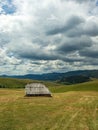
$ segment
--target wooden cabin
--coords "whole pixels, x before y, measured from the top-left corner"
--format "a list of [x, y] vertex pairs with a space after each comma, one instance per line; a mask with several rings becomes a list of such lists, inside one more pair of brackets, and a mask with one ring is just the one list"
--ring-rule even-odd
[[51, 92], [49, 90], [44, 84], [40, 83], [30, 83], [32, 84], [27, 84], [25, 87], [26, 96], [47, 96], [51, 97]]

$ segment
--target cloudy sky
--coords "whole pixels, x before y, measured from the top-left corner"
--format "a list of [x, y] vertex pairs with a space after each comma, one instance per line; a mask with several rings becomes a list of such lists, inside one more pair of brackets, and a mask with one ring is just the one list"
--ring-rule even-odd
[[0, 0], [0, 75], [4, 74], [15, 75], [19, 75], [31, 73], [38, 73], [59, 72], [63, 72], [75, 70], [90, 69], [98, 69], [98, 0]]

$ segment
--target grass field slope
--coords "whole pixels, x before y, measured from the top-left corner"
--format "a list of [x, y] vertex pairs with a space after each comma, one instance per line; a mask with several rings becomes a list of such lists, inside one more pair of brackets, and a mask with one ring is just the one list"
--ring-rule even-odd
[[[0, 80], [0, 84], [3, 85], [10, 86], [7, 88], [0, 88], [0, 130], [98, 130], [98, 80], [96, 80], [80, 84], [74, 85], [65, 85], [49, 82], [43, 82], [48, 86], [52, 93], [52, 98], [50, 97], [25, 97], [24, 85], [29, 82], [35, 82], [37, 81], [28, 80], [6, 79], [1, 78]], [[8, 89], [10, 88], [15, 88], [13, 89]]]
[[72, 91], [64, 93], [53, 93], [53, 97], [52, 98], [44, 97], [24, 97], [24, 90], [22, 89], [16, 89], [18, 90], [12, 89], [1, 89], [0, 92], [0, 130], [98, 130], [98, 92], [79, 92], [72, 92]]
[[24, 88], [27, 83], [38, 82], [44, 83], [53, 93], [65, 92], [70, 91], [98, 91], [98, 80], [96, 79], [93, 80], [88, 82], [78, 84], [68, 85], [61, 84], [54, 82], [42, 81], [32, 80], [26, 79], [22, 79], [6, 78], [0, 78], [0, 88], [15, 88], [13, 89], [18, 88]]

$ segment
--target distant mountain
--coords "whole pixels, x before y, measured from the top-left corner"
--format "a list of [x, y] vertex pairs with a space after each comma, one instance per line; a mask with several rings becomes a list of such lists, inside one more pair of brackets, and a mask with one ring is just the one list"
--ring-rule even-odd
[[66, 72], [64, 76], [67, 77], [72, 76], [81, 75], [90, 77], [94, 78], [98, 78], [98, 70], [77, 70], [79, 71], [74, 71]]
[[72, 71], [64, 73], [53, 73], [39, 74], [34, 74], [20, 75], [16, 75], [18, 76], [14, 75], [15, 76], [2, 75], [0, 77], [9, 77], [13, 78], [26, 79], [40, 80], [51, 81], [58, 81], [56, 80], [61, 81], [59, 80], [63, 81], [61, 80], [68, 77], [72, 77], [70, 76], [75, 77], [80, 76], [80, 78], [83, 78], [83, 75], [85, 77], [89, 77], [90, 79], [90, 77], [94, 78], [98, 78], [98, 70], [79, 70], [77, 71]]
[[78, 75], [74, 76], [64, 77], [58, 81], [58, 83], [62, 83], [67, 85], [81, 83], [91, 81], [90, 77], [81, 75]]
[[10, 76], [6, 75], [1, 75], [0, 77], [8, 77], [13, 78], [26, 79], [40, 80], [51, 81], [55, 81], [62, 78], [65, 74], [66, 73], [49, 73], [45, 74], [34, 74], [20, 75], [15, 76], [17, 75]]

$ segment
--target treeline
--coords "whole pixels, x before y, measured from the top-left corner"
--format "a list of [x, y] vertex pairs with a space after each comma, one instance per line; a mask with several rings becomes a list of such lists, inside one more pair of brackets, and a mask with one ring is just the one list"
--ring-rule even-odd
[[71, 85], [69, 84], [75, 84], [80, 83], [87, 82], [91, 80], [90, 77], [81, 75], [76, 75], [78, 76], [74, 76], [64, 77], [58, 82], [67, 84]]
[[0, 88], [8, 88], [4, 85], [0, 84]]

